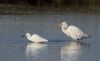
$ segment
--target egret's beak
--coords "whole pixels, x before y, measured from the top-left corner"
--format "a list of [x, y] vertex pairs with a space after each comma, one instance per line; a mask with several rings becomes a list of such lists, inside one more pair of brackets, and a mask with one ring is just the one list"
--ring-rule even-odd
[[61, 22], [60, 24], [57, 25], [57, 28], [61, 28], [62, 26]]
[[25, 37], [25, 35], [21, 35], [20, 37]]

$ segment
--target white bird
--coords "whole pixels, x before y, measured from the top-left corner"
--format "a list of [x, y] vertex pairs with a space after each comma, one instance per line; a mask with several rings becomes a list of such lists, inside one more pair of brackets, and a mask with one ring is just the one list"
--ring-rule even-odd
[[26, 35], [22, 35], [22, 38], [24, 36], [28, 37], [26, 38], [32, 42], [37, 43], [49, 42], [48, 41], [48, 40], [42, 37], [37, 34], [35, 34], [31, 35], [30, 33], [26, 33]]
[[63, 22], [59, 25], [61, 25], [61, 28], [64, 33], [69, 37], [72, 38], [72, 39], [77, 41], [78, 40], [87, 39], [85, 38], [89, 38], [92, 37], [88, 35], [81, 30], [77, 27], [73, 25], [68, 26], [68, 23], [67, 22]]

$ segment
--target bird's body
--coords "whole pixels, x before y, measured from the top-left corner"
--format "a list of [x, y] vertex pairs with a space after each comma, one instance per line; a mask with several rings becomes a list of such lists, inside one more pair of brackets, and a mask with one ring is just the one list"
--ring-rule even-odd
[[37, 43], [48, 42], [48, 40], [36, 34], [31, 35], [30, 33], [26, 33], [26, 35], [27, 39], [35, 43]]
[[73, 25], [68, 26], [67, 22], [63, 22], [61, 23], [62, 27], [61, 30], [62, 28], [62, 30], [66, 35], [74, 40], [79, 40], [91, 37], [85, 33], [77, 27]]

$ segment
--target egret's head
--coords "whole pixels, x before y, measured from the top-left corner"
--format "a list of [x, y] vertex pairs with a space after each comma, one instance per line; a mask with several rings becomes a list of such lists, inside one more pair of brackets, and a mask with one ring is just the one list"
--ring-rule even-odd
[[67, 23], [67, 21], [66, 23], [65, 21], [61, 23], [61, 26], [69, 25]]
[[30, 33], [26, 33], [25, 35], [21, 35], [21, 37], [30, 36]]
[[67, 22], [64, 21], [60, 23], [60, 27], [68, 25]]
[[65, 30], [69, 27], [68, 26], [67, 22], [64, 21], [60, 23], [60, 29], [61, 27], [64, 31]]
[[30, 36], [30, 33], [26, 33], [25, 37], [26, 36]]

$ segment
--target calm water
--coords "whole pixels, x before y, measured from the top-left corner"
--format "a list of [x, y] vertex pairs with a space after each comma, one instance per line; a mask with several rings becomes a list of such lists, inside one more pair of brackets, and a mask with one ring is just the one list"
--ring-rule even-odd
[[70, 42], [50, 42], [47, 44], [37, 44], [33, 43], [21, 44], [0, 44], [0, 60], [3, 61], [98, 61], [100, 60], [99, 56], [100, 58], [100, 50], [96, 49], [97, 48], [94, 44], [94, 47], [91, 43], [87, 43], [81, 42], [80, 43], [74, 42], [68, 41]]
[[[92, 13], [84, 13], [72, 12], [50, 13], [46, 12], [48, 13], [35, 13], [32, 15], [0, 15], [0, 61], [100, 61], [100, 14]], [[70, 41], [65, 41], [68, 40], [64, 33], [59, 29], [58, 30], [57, 25], [63, 20], [64, 20], [73, 25], [77, 26], [85, 32], [91, 35], [92, 37], [91, 39], [83, 40], [81, 43], [72, 42]], [[26, 33], [26, 32], [30, 32], [31, 34], [35, 33], [40, 35], [49, 40], [49, 43], [47, 44], [35, 44], [29, 43], [26, 38], [21, 38], [20, 36]], [[62, 42], [63, 41], [65, 42]], [[83, 42], [84, 41], [84, 44]]]

